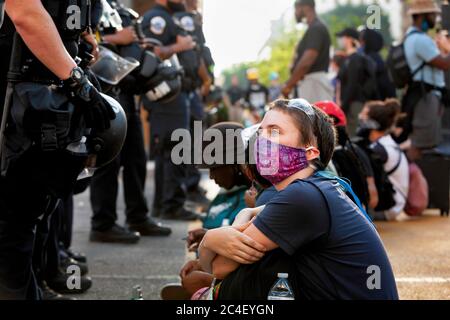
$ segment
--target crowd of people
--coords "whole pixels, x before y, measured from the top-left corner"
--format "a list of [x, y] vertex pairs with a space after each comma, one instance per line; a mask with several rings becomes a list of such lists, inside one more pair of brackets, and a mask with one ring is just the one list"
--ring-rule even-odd
[[[257, 69], [246, 70], [247, 88], [240, 87], [238, 74], [231, 77], [231, 86], [223, 93], [214, 87], [213, 59], [202, 30], [202, 18], [195, 0], [160, 0], [141, 17], [117, 0], [87, 1], [91, 10], [85, 20], [92, 23], [73, 33], [53, 23], [60, 11], [45, 13], [49, 8], [36, 1], [26, 9], [22, 1], [7, 1], [5, 23], [0, 30], [0, 48], [12, 56], [19, 33], [25, 46], [22, 70], [31, 70], [18, 81], [50, 91], [49, 86], [60, 86], [69, 98], [49, 96], [65, 106], [68, 98], [76, 106], [82, 104], [90, 146], [98, 152], [94, 158], [100, 161], [104, 144], [111, 143], [117, 152], [89, 177], [78, 176], [92, 157], [85, 155], [73, 159], [82, 141], [61, 136], [61, 116], [35, 113], [15, 104], [5, 133], [7, 153], [2, 150], [2, 171], [0, 197], [0, 298], [64, 300], [64, 294], [84, 293], [91, 287], [86, 256], [71, 250], [72, 227], [74, 212], [73, 197], [89, 188], [92, 211], [90, 242], [135, 244], [143, 237], [170, 236], [172, 230], [156, 220], [203, 221], [204, 228], [190, 231], [187, 240], [188, 249], [198, 253], [198, 259], [186, 263], [180, 273], [182, 284], [164, 286], [161, 293], [163, 299], [265, 299], [279, 272], [288, 272], [296, 299], [399, 299], [394, 276], [387, 254], [372, 221], [394, 221], [403, 212], [418, 215], [429, 205], [426, 199], [411, 201], [412, 188], [427, 188], [424, 184], [410, 185], [413, 163], [442, 142], [441, 121], [444, 106], [448, 106], [448, 91], [444, 73], [450, 69], [450, 39], [440, 33], [433, 39], [427, 32], [435, 28], [439, 8], [433, 0], [413, 0], [410, 6], [412, 25], [405, 36], [403, 52], [410, 78], [402, 87], [396, 82], [395, 72], [405, 72], [392, 57], [384, 61], [380, 52], [385, 45], [382, 35], [376, 30], [349, 27], [337, 33], [338, 49], [331, 56], [332, 42], [328, 27], [317, 15], [314, 0], [295, 0], [296, 21], [308, 24], [308, 28], [295, 50], [288, 80], [283, 84], [278, 73], [272, 71], [266, 88]], [[187, 164], [175, 165], [171, 152], [178, 142], [172, 140], [174, 131], [181, 129], [194, 131], [196, 121], [207, 122], [208, 129], [226, 135], [231, 132], [240, 139], [218, 151], [226, 159], [229, 154], [244, 155], [245, 162]], [[39, 24], [44, 21], [54, 29], [53, 38], [64, 40], [51, 44], [61, 50], [55, 64], [42, 53], [49, 49], [34, 39], [32, 23], [25, 19], [27, 10], [36, 10]], [[202, 169], [208, 169], [210, 177], [223, 189], [212, 202], [206, 198], [206, 191], [200, 185]], [[155, 162], [153, 206], [148, 207], [145, 191], [148, 157]], [[121, 171], [124, 191], [126, 226], [118, 225], [117, 201]], [[383, 274], [379, 288], [367, 287], [367, 269], [376, 265]], [[140, 108], [147, 110], [150, 129], [150, 155], [146, 153]], [[12, 83], [10, 65], [2, 63], [0, 89], [6, 92], [7, 83]], [[81, 273], [78, 286], [68, 288], [68, 267], [78, 267]], [[102, 133], [126, 126], [127, 130], [121, 142], [109, 140]], [[33, 94], [27, 86], [16, 85], [19, 98], [39, 99], [44, 93]], [[104, 94], [119, 101], [124, 111], [123, 119], [113, 108]], [[80, 117], [75, 111], [67, 123], [71, 129]], [[188, 211], [187, 202], [194, 203], [205, 212]], [[84, 68], [76, 67], [74, 56], [84, 54], [79, 66], [86, 62]], [[124, 65], [131, 69], [125, 74], [111, 74], [111, 70], [124, 70]], [[64, 48], [76, 47], [75, 53], [68, 55]], [[33, 201], [19, 201], [19, 193]], [[203, 141], [202, 150], [211, 146]]]

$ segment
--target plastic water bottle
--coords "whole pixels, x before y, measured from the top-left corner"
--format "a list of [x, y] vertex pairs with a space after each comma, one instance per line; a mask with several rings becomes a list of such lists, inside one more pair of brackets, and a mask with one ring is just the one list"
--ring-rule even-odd
[[135, 287], [134, 285], [132, 292], [132, 296], [131, 300], [144, 300], [143, 295], [142, 289], [141, 286], [137, 285]]
[[286, 273], [279, 273], [278, 275], [278, 279], [272, 287], [268, 295], [268, 300], [295, 300], [294, 294], [293, 291], [290, 286], [288, 280], [289, 275]]

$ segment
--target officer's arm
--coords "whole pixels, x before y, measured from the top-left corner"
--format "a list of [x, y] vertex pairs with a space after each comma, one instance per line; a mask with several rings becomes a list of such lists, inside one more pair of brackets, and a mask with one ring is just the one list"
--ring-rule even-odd
[[307, 73], [315, 62], [319, 54], [318, 50], [313, 49], [309, 49], [304, 52], [304, 53], [302, 57], [298, 63], [296, 65], [290, 79], [289, 80], [286, 84], [287, 87], [291, 88], [291, 89], [295, 87], [298, 82], [302, 80]]
[[196, 45], [191, 36], [186, 36], [178, 35], [177, 38], [176, 43], [172, 45], [167, 46], [155, 47], [155, 52], [160, 58], [164, 60], [169, 58], [174, 54], [176, 54], [184, 51], [188, 51], [194, 49]]
[[18, 32], [27, 46], [36, 57], [51, 71], [62, 80], [68, 79], [73, 68], [76, 67], [76, 64], [67, 51], [64, 46], [57, 29], [52, 19], [43, 6], [40, 0], [6, 0], [5, 5], [6, 12], [14, 24]]
[[202, 85], [201, 92], [202, 96], [206, 96], [209, 94], [209, 90], [212, 83], [212, 80], [207, 69], [206, 64], [203, 59], [200, 59], [200, 68], [199, 66], [198, 74], [200, 78], [202, 81]]

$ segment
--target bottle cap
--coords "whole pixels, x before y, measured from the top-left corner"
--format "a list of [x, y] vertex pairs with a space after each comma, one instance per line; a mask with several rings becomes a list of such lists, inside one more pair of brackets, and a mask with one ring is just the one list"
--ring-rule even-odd
[[278, 273], [278, 277], [284, 279], [288, 279], [289, 276], [288, 273]]

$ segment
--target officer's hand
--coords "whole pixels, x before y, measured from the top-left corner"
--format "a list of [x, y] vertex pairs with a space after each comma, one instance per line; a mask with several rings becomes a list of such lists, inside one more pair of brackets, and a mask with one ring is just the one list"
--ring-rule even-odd
[[91, 54], [92, 54], [94, 58], [91, 62], [92, 65], [98, 58], [99, 56], [99, 49], [98, 44], [93, 34], [87, 32], [83, 34], [83, 38], [86, 42], [92, 46], [92, 50]]
[[177, 39], [177, 44], [179, 47], [181, 51], [187, 51], [192, 50], [196, 47], [196, 43], [195, 42], [191, 36], [178, 36]]
[[68, 92], [71, 99], [76, 107], [82, 108], [87, 127], [101, 131], [111, 128], [110, 121], [116, 118], [116, 116], [114, 111], [88, 79], [85, 74], [79, 83], [74, 83], [70, 85], [66, 85], [65, 88]]
[[134, 28], [130, 26], [130, 27], [123, 28], [121, 31], [116, 32], [116, 33], [112, 39], [108, 39], [116, 45], [121, 45], [125, 46], [131, 44], [131, 43], [139, 41], [139, 40], [136, 33]]

